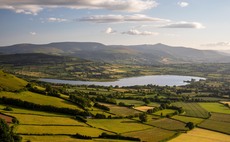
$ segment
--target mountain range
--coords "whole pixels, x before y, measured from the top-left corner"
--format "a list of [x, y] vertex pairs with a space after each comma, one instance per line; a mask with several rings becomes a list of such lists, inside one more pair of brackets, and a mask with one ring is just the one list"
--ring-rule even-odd
[[94, 42], [57, 42], [59, 43], [41, 44], [16, 44], [16, 45], [0, 47], [0, 54], [12, 54], [35, 53], [42, 53], [54, 55], [76, 57], [88, 60], [105, 62], [112, 63], [137, 64], [144, 64], [148, 65], [155, 64], [165, 64], [188, 63], [223, 63], [230, 62], [230, 54], [223, 54], [217, 51], [209, 50], [200, 50], [191, 48], [183, 47], [175, 47], [159, 43], [159, 44], [149, 45], [145, 44], [143, 45], [132, 45], [128, 46], [120, 45], [105, 45], [100, 43]]

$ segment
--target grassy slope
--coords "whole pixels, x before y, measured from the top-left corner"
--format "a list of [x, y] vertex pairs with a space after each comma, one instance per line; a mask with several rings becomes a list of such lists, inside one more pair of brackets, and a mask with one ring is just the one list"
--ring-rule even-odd
[[21, 89], [25, 87], [27, 83], [26, 81], [16, 77], [16, 76], [6, 73], [4, 73], [1, 69], [0, 71], [0, 88], [2, 88], [6, 90], [17, 90]]
[[38, 104], [45, 105], [52, 105], [58, 107], [63, 107], [75, 109], [80, 109], [80, 108], [73, 104], [65, 100], [58, 98], [50, 96], [47, 96], [31, 92], [27, 91], [23, 91], [25, 92], [16, 93], [8, 92], [0, 92], [0, 97], [4, 97], [3, 96], [10, 98], [14, 98], [19, 99], [26, 101], [31, 102]]

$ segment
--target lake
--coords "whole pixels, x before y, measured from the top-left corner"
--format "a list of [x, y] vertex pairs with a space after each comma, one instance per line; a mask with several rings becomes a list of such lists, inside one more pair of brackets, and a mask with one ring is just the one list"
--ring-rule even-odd
[[52, 83], [66, 84], [77, 85], [93, 85], [106, 86], [110, 86], [110, 85], [114, 86], [118, 85], [120, 87], [127, 86], [144, 85], [153, 84], [151, 85], [168, 86], [180, 86], [185, 85], [190, 83], [184, 82], [185, 81], [191, 81], [191, 79], [196, 79], [194, 80], [198, 81], [201, 79], [206, 79], [204, 78], [191, 76], [187, 76], [169, 75], [152, 75], [150, 76], [143, 76], [126, 78], [120, 79], [116, 81], [108, 82], [103, 82], [85, 81], [78, 81], [68, 80], [50, 79], [40, 79], [40, 81], [42, 81]]

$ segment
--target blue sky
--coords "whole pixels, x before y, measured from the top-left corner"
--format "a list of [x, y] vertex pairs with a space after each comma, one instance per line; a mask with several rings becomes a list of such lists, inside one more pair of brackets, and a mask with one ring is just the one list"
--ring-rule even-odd
[[83, 42], [98, 42], [109, 45], [117, 45], [152, 44], [161, 43], [176, 46], [182, 46], [191, 47], [199, 49], [224, 50], [230, 50], [230, 0], [154, 0], [19, 0], [0, 0], [0, 46], [9, 45], [20, 43], [33, 43], [40, 44], [54, 42], [70, 41]]

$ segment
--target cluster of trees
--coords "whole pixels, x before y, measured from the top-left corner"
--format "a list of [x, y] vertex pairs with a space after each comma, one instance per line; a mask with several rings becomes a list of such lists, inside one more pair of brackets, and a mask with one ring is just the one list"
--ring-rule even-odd
[[95, 102], [94, 107], [107, 111], [110, 111], [110, 108], [104, 105], [97, 103], [96, 104]]
[[104, 132], [98, 137], [101, 138], [115, 139], [126, 140], [137, 141], [141, 141], [141, 139], [139, 138], [130, 137], [126, 136], [118, 135], [108, 134]]
[[46, 89], [45, 90], [41, 90], [36, 87], [35, 88], [32, 84], [28, 83], [26, 86], [27, 90], [31, 91], [32, 92], [41, 94], [46, 95], [58, 97], [60, 97], [59, 91], [58, 90], [51, 87], [51, 85], [46, 85]]
[[73, 102], [82, 108], [89, 107], [93, 106], [91, 104], [91, 100], [87, 98], [77, 95], [73, 94], [72, 94], [70, 95], [69, 96], [69, 100]]
[[95, 99], [96, 101], [101, 102], [112, 104], [116, 104], [115, 105], [117, 104], [115, 99], [113, 98], [108, 98], [107, 96], [103, 95], [98, 95]]
[[13, 132], [13, 127], [9, 127], [7, 123], [6, 124], [5, 120], [0, 118], [0, 142], [21, 142], [22, 139], [23, 138], [18, 135], [14, 133]]
[[78, 133], [73, 136], [74, 138], [83, 139], [92, 139], [92, 137], [90, 136], [82, 135]]

